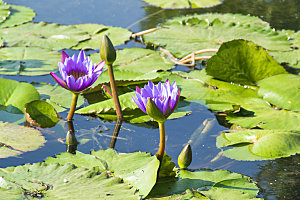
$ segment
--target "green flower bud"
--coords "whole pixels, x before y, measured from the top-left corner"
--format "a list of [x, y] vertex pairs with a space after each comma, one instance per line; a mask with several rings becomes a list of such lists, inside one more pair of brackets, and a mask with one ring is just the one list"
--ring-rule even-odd
[[148, 97], [147, 101], [146, 110], [147, 114], [151, 117], [157, 122], [165, 122], [166, 120], [166, 118], [156, 105], [150, 97]]
[[100, 47], [100, 56], [102, 60], [105, 60], [105, 63], [108, 65], [112, 65], [116, 59], [116, 52], [114, 47], [108, 36], [104, 35], [101, 42]]
[[190, 144], [187, 144], [183, 149], [178, 157], [178, 164], [181, 169], [185, 169], [186, 168], [191, 164], [192, 160], [192, 150]]

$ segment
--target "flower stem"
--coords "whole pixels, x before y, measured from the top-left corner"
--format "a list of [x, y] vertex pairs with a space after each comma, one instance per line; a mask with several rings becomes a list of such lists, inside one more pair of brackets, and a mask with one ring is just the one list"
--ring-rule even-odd
[[80, 93], [73, 93], [72, 103], [70, 108], [69, 113], [67, 117], [67, 121], [69, 121], [73, 119], [74, 114], [76, 107], [79, 94]]
[[158, 152], [157, 157], [160, 162], [162, 161], [165, 149], [165, 122], [158, 122], [159, 126], [160, 134], [160, 143]]
[[118, 119], [121, 120], [123, 119], [123, 115], [122, 113], [120, 104], [116, 88], [114, 76], [113, 72], [112, 65], [108, 65], [108, 70], [110, 82], [111, 89], [114, 102], [117, 116]]

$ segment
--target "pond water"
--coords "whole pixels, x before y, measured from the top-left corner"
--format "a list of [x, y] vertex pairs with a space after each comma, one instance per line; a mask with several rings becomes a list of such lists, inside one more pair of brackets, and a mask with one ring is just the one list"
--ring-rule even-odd
[[[150, 6], [139, 0], [75, 0], [71, 1], [53, 0], [6, 0], [7, 3], [26, 6], [31, 8], [38, 14], [33, 21], [38, 22], [42, 21], [63, 24], [94, 23], [127, 28], [134, 32], [152, 28], [166, 20], [173, 17], [187, 14], [212, 12], [249, 14], [259, 17], [268, 22], [276, 29], [285, 29], [300, 30], [300, 5], [298, 0], [225, 0], [223, 4], [212, 8], [200, 9], [172, 10], [165, 10]], [[226, 128], [218, 123], [219, 119], [204, 106], [192, 102], [190, 107], [192, 114], [176, 120], [167, 120], [166, 125], [166, 132], [167, 138], [166, 151], [176, 163], [177, 157], [183, 146], [192, 138], [193, 161], [190, 167], [196, 169], [201, 168], [224, 169], [249, 175], [259, 184], [262, 189], [261, 197], [268, 199], [289, 199], [293, 200], [300, 199], [300, 157], [296, 156], [268, 161], [250, 162], [233, 160], [221, 157], [212, 162], [211, 160], [217, 156], [220, 150], [216, 148], [215, 140], [217, 135]], [[88, 153], [92, 149], [108, 149], [115, 123], [85, 116], [75, 115], [74, 122], [77, 137], [81, 144], [77, 147], [80, 152]], [[159, 134], [157, 125], [149, 123], [141, 127], [133, 124], [123, 122], [115, 149], [121, 152], [145, 151], [155, 153], [159, 143]], [[64, 139], [67, 129], [58, 123], [54, 128], [42, 130], [47, 140], [46, 145], [37, 151], [29, 152], [17, 157], [0, 159], [0, 167], [12, 166], [42, 161], [47, 157], [66, 151], [65, 145], [59, 142], [59, 138]], [[0, 77], [29, 82], [33, 81], [32, 77], [16, 76], [2, 76]], [[50, 76], [33, 77], [36, 82], [55, 83]], [[212, 124], [210, 128], [196, 140], [192, 137], [202, 132], [203, 124], [208, 121]], [[131, 41], [124, 45], [119, 46], [115, 48], [140, 46], [141, 45]], [[68, 112], [64, 112], [61, 116], [65, 119]]]

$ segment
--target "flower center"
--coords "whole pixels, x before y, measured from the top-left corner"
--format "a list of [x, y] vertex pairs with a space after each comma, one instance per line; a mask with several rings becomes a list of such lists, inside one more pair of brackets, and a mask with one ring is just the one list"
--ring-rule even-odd
[[69, 72], [68, 75], [68, 76], [72, 75], [76, 80], [79, 78], [84, 76], [88, 74], [82, 71], [79, 71], [73, 70]]

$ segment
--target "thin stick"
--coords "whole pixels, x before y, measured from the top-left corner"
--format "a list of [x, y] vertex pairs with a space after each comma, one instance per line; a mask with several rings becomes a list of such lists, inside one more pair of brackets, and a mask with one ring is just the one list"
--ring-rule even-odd
[[160, 143], [157, 157], [160, 162], [162, 161], [165, 149], [165, 123], [163, 122], [158, 122], [159, 126], [160, 136]]
[[199, 60], [210, 59], [211, 57], [212, 56], [208, 56], [196, 57], [192, 56], [192, 58], [187, 60], [181, 61], [179, 61], [179, 63], [184, 64], [191, 62], [192, 62], [193, 66], [195, 63], [195, 61]]
[[192, 57], [192, 55], [197, 55], [203, 53], [212, 52], [216, 52], [219, 50], [217, 49], [201, 49], [203, 50], [199, 50], [188, 55], [181, 59], [180, 62], [184, 62], [183, 61], [188, 59]]
[[80, 93], [73, 93], [72, 103], [67, 117], [67, 121], [69, 121], [73, 119], [74, 114], [76, 107], [79, 94]]
[[137, 37], [150, 33], [155, 31], [161, 29], [161, 27], [156, 27], [158, 28], [154, 28], [139, 32], [131, 35], [131, 38], [135, 39]]
[[122, 112], [119, 100], [116, 88], [114, 76], [113, 72], [112, 65], [106, 65], [108, 66], [108, 70], [110, 82], [111, 89], [114, 102], [117, 116], [117, 118], [120, 120], [124, 119], [123, 118]]
[[135, 22], [127, 27], [126, 29], [129, 29], [135, 25], [141, 22], [142, 21], [143, 21], [151, 17], [160, 13], [164, 11], [164, 9], [162, 9], [149, 15]]
[[160, 47], [159, 50], [168, 56], [173, 63], [178, 65], [182, 65], [187, 67], [189, 68], [194, 66], [195, 65], [188, 64], [184, 64], [179, 62], [179, 60], [175, 57], [167, 50]]

